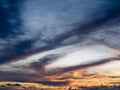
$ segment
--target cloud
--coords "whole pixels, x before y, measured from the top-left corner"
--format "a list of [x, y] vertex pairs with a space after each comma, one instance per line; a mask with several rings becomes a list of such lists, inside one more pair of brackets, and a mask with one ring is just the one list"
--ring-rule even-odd
[[120, 60], [119, 62], [120, 58], [116, 59], [118, 58], [115, 59], [114, 57], [113, 60], [112, 60], [109, 62], [105, 64], [98, 66], [94, 67], [96, 68], [92, 68], [86, 71], [89, 73], [106, 73], [106, 72], [110, 73], [110, 77], [112, 74], [112, 76], [117, 75], [119, 75], [119, 72], [120, 68], [118, 67], [120, 62]]
[[[93, 46], [84, 47], [77, 50], [76, 51], [69, 54], [64, 57], [64, 56], [61, 58], [57, 60], [55, 61], [57, 62], [52, 62], [54, 63], [47, 65], [49, 66], [46, 66], [47, 69], [58, 68], [71, 67], [69, 66], [81, 65], [87, 63], [91, 63], [95, 61], [99, 61], [97, 60], [107, 58], [114, 57], [114, 50], [111, 49], [107, 47], [100, 45], [94, 45], [96, 46], [91, 45]], [[66, 63], [63, 62], [66, 61]]]
[[36, 82], [38, 83], [50, 86], [60, 86], [69, 85], [69, 82], [67, 81], [38, 81], [40, 82]]
[[[32, 1], [34, 0], [16, 1], [2, 0], [0, 10], [1, 13], [0, 18], [1, 22], [0, 31], [0, 71], [5, 75], [3, 79], [10, 80], [22, 80], [26, 78], [26, 81], [38, 80], [36, 78], [40, 77], [45, 75], [49, 75], [48, 72], [52, 75], [55, 71], [56, 74], [60, 72], [61, 73], [72, 70], [85, 68], [100, 65], [108, 62], [112, 59], [116, 59], [117, 55], [119, 55], [119, 45], [120, 41], [119, 40], [120, 36], [119, 27], [119, 17], [120, 15], [119, 10], [120, 6], [119, 1], [115, 0], [100, 0], [102, 1], [96, 0], [91, 1], [87, 0], [57, 0], [59, 1], [54, 0], [52, 1], [48, 0], [42, 1], [44, 0], [40, 0]], [[16, 73], [16, 79], [12, 79], [11, 74]], [[6, 73], [10, 75], [8, 78], [4, 78], [8, 76]], [[28, 71], [28, 74], [25, 72]], [[32, 77], [35, 75], [36, 77]]]

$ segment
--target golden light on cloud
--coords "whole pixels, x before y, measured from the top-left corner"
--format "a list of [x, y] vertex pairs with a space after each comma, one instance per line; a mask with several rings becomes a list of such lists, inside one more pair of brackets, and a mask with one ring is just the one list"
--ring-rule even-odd
[[[68, 90], [68, 87], [71, 87], [76, 88], [82, 86], [90, 87], [95, 86], [102, 86], [100, 85], [107, 86], [120, 85], [119, 82], [120, 84], [120, 73], [118, 65], [119, 65], [120, 61], [112, 61], [110, 62], [96, 66], [88, 67], [81, 69], [77, 69], [66, 72], [61, 73], [57, 74], [54, 74], [49, 76], [45, 76], [41, 78], [40, 77], [38, 81], [39, 82], [33, 83], [29, 83], [25, 82], [27, 83], [15, 82], [0, 82], [0, 85], [4, 85], [8, 83], [13, 83], [11, 84], [19, 83], [23, 86], [21, 87], [27, 87], [25, 88], [31, 87], [42, 88], [46, 90], [48, 89], [53, 90], [60, 90], [57, 88], [61, 88], [63, 90]], [[33, 80], [37, 80], [38, 78], [32, 78]], [[114, 67], [115, 66], [117, 67]]]
[[102, 86], [100, 85], [110, 86], [115, 85], [113, 84], [119, 85], [120, 79], [120, 70], [119, 72], [120, 68], [118, 66], [120, 63], [120, 61], [112, 61], [110, 62], [96, 66], [88, 67], [82, 69], [78, 69], [62, 73], [63, 74], [58, 74], [50, 76], [45, 77], [44, 80], [57, 81], [67, 81], [69, 82], [68, 85], [65, 86], [72, 86], [76, 87], [81, 86]]

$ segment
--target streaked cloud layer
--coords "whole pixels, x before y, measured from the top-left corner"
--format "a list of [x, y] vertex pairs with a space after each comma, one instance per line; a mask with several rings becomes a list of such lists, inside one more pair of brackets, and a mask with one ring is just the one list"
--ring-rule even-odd
[[[120, 5], [118, 0], [93, 0], [92, 2], [88, 0], [35, 0], [37, 1], [29, 0], [0, 0], [0, 17], [1, 23], [0, 30], [0, 72], [2, 76], [0, 76], [0, 80], [17, 81], [35, 81], [41, 77], [46, 77], [50, 75], [62, 74], [66, 72], [69, 72], [74, 70], [90, 68], [101, 65], [105, 64], [106, 68], [107, 67], [106, 63], [117, 60], [119, 63], [120, 45], [120, 15]], [[111, 67], [116, 69], [116, 66], [111, 66]], [[90, 69], [89, 72], [95, 71]], [[14, 77], [11, 76], [14, 74]], [[95, 70], [99, 70], [99, 68]]]

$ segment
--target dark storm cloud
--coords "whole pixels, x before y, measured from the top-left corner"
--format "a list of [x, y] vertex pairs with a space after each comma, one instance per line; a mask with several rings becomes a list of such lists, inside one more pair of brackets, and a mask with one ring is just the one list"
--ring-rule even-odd
[[[38, 0], [34, 1], [30, 0], [1, 0], [0, 3], [0, 64], [2, 65], [6, 63], [13, 62], [17, 61], [18, 60], [24, 59], [38, 53], [45, 51], [53, 50], [64, 46], [78, 44], [82, 45], [81, 44], [83, 43], [85, 44], [83, 45], [96, 44], [92, 42], [97, 42], [101, 43], [105, 45], [116, 49], [116, 47], [119, 48], [120, 41], [118, 39], [119, 34], [118, 30], [106, 30], [117, 24], [119, 24], [120, 20], [120, 1], [118, 0], [100, 0], [102, 1], [97, 0], [93, 0], [93, 2], [92, 2], [88, 0], [69, 0], [63, 1], [65, 0], [60, 0], [57, 2], [54, 0], [52, 2], [49, 0]], [[39, 70], [43, 71], [43, 74], [37, 77], [44, 75], [49, 75], [48, 73], [44, 73], [44, 67], [49, 64], [53, 62], [58, 58], [65, 56], [59, 53], [55, 52], [55, 54], [48, 54], [41, 58], [37, 61], [34, 61], [28, 66], [29, 67], [23, 66], [23, 68], [30, 68], [34, 70], [39, 72]], [[108, 58], [110, 59], [98, 60], [98, 62], [70, 67], [61, 69], [61, 73], [72, 70], [88, 67], [90, 67], [106, 63], [116, 58]], [[11, 75], [15, 73], [10, 74], [6, 72], [1, 72], [2, 76], [0, 76], [1, 80], [12, 80], [17, 81], [27, 79], [26, 81], [29, 81], [29, 76], [31, 77], [33, 76], [27, 75], [19, 78], [19, 75], [15, 71], [16, 75], [14, 80]], [[57, 82], [41, 82], [39, 83], [47, 84], [51, 83], [56, 85], [60, 83]], [[102, 33], [103, 38], [99, 38], [99, 34], [100, 34]], [[109, 40], [112, 37], [117, 40], [115, 43], [113, 39]], [[83, 42], [87, 41], [91, 43], [85, 43]], [[54, 72], [59, 73], [59, 69], [57, 72], [57, 70]], [[117, 34], [110, 33], [111, 31], [115, 33]], [[51, 75], [54, 73], [50, 73]], [[105, 35], [103, 35], [104, 32]], [[102, 29], [107, 29], [105, 30]]]
[[32, 43], [35, 41], [29, 40], [24, 40], [26, 41], [21, 41], [19, 42], [15, 45], [13, 45], [14, 47], [3, 49], [6, 51], [2, 51], [6, 54], [4, 56], [0, 57], [0, 63], [3, 63], [7, 61], [8, 62], [14, 59], [17, 59], [21, 57], [24, 57], [24, 53], [25, 55], [28, 51], [28, 48], [29, 50], [32, 46]]
[[113, 3], [116, 5], [112, 8], [108, 9], [108, 11], [106, 12], [104, 12], [104, 16], [96, 19], [88, 23], [86, 23], [82, 25], [76, 26], [76, 29], [74, 29], [68, 33], [64, 33], [66, 34], [60, 37], [62, 38], [57, 38], [56, 42], [57, 41], [63, 41], [63, 40], [71, 37], [72, 36], [78, 36], [78, 38], [81, 38], [79, 39], [86, 37], [88, 34], [93, 32], [96, 31], [96, 28], [103, 26], [108, 22], [113, 20], [117, 18], [118, 18], [119, 21], [120, 12], [119, 11], [120, 5], [117, 3]]
[[[13, 72], [4, 72], [4, 71], [0, 71], [1, 74], [0, 81], [18, 81], [18, 82], [30, 82], [31, 81], [32, 82], [31, 80], [32, 80], [32, 78], [37, 77], [37, 76], [29, 74], [29, 75], [21, 74], [21, 73], [18, 74], [18, 73], [13, 73]], [[31, 78], [31, 79], [30, 79]]]
[[12, 36], [15, 36], [19, 34], [19, 31], [15, 29], [19, 29], [20, 23], [21, 23], [19, 17], [19, 6], [20, 0], [15, 1], [17, 0], [1, 0], [0, 3], [0, 38], [8, 38]]
[[12, 51], [11, 53], [13, 46], [14, 48], [14, 43], [15, 43], [17, 42], [13, 40], [16, 39], [18, 35], [20, 35], [23, 33], [20, 31], [21, 21], [20, 19], [19, 4], [23, 1], [19, 0], [1, 0], [0, 3], [0, 48], [1, 46], [0, 53], [1, 51], [0, 56], [0, 61], [1, 63], [13, 58], [15, 55], [14, 56]]
[[41, 78], [36, 75], [28, 75], [20, 74], [12, 73], [4, 72], [0, 72], [1, 74], [0, 81], [13, 81], [24, 82], [28, 82], [41, 84], [51, 86], [62, 86], [70, 84], [69, 83], [69, 81], [51, 81], [45, 80], [41, 81], [43, 80], [38, 80], [38, 78]]
[[[0, 20], [5, 22], [1, 22], [1, 38], [4, 36], [6, 39], [7, 37], [14, 40], [14, 39], [18, 39], [15, 42], [17, 44], [13, 45], [7, 47], [6, 45], [5, 49], [2, 50], [5, 51], [7, 50], [7, 52], [6, 51], [3, 57], [1, 54], [1, 63], [6, 62], [9, 60], [15, 59], [18, 57], [22, 57], [27, 56], [32, 53], [36, 53], [37, 52], [51, 49], [65, 45], [74, 44], [81, 41], [79, 40], [82, 38], [83, 38], [90, 33], [96, 29], [94, 28], [96, 28], [115, 18], [119, 17], [119, 8], [120, 6], [118, 0], [117, 2], [112, 0], [108, 1], [102, 1], [100, 2], [96, 0], [94, 1], [99, 4], [99, 3], [103, 2], [102, 9], [99, 10], [101, 11], [92, 11], [92, 8], [91, 11], [93, 15], [89, 15], [90, 17], [98, 15], [98, 16], [100, 17], [96, 18], [96, 17], [89, 21], [89, 18], [88, 21], [82, 22], [85, 24], [79, 24], [79, 20], [77, 23], [77, 25], [73, 23], [74, 24], [70, 26], [75, 26], [73, 30], [71, 30], [66, 33], [61, 34], [56, 36], [56, 37], [52, 39], [48, 39], [42, 40], [41, 37], [42, 39], [42, 35], [40, 34], [41, 36], [40, 38], [34, 38], [33, 36], [32, 40], [30, 39], [21, 40], [21, 38], [16, 37], [23, 33], [24, 35], [24, 31], [20, 29], [22, 26], [22, 21], [20, 17], [21, 14], [19, 13], [21, 12], [20, 9], [19, 9], [22, 4], [20, 4], [24, 1], [17, 1], [11, 0], [13, 1], [6, 0], [2, 1], [1, 2], [1, 19], [3, 20]], [[38, 46], [43, 43], [46, 45], [38, 48], [33, 48], [35, 49], [31, 50], [33, 44], [38, 41], [41, 41]], [[78, 37], [71, 43], [67, 42], [69, 43], [64, 44], [63, 41], [70, 38], [70, 37], [74, 36]], [[82, 1], [80, 2], [85, 3], [86, 6], [88, 1], [86, 0], [87, 1]], [[14, 43], [14, 42], [10, 41], [12, 42], [10, 42], [6, 44]], [[42, 28], [46, 30], [42, 30], [43, 32], [47, 30], [44, 28]], [[68, 1], [64, 3], [71, 3]], [[94, 7], [93, 5], [93, 8], [96, 8], [96, 6]], [[55, 11], [54, 13], [59, 13]], [[57, 2], [52, 2], [55, 3], [57, 4]], [[98, 10], [100, 9], [97, 6]], [[82, 4], [78, 1], [80, 4], [80, 5]], [[29, 35], [28, 33], [28, 37], [30, 37]], [[46, 33], [47, 34], [43, 36], [45, 36], [48, 34]], [[103, 15], [101, 16], [99, 16], [99, 15]], [[37, 32], [39, 33], [40, 32], [36, 31]], [[8, 51], [9, 54], [7, 54]], [[75, 3], [77, 2], [76, 0]], [[44, 1], [43, 3], [45, 4]], [[51, 10], [53, 13], [52, 9]], [[80, 18], [82, 17], [77, 17]], [[69, 28], [69, 23], [68, 26]], [[40, 2], [42, 2], [41, 0]], [[91, 3], [90, 5], [92, 5]], [[12, 22], [10, 22], [11, 20]], [[13, 22], [13, 24], [11, 23]], [[7, 40], [6, 42], [8, 42]], [[46, 4], [47, 6], [47, 3]], [[54, 11], [54, 8], [53, 9]], [[98, 13], [100, 14], [97, 14]], [[31, 18], [32, 20], [32, 17]], [[29, 31], [28, 32], [29, 34]]]
[[32, 66], [37, 68], [40, 67], [38, 68], [43, 67], [46, 65], [51, 63], [56, 59], [61, 56], [59, 55], [60, 56], [52, 54], [47, 56], [46, 56], [40, 59], [39, 60], [39, 61], [31, 63], [31, 67]]
[[60, 81], [62, 82], [58, 81], [60, 82], [54, 81], [38, 81], [40, 82], [36, 82], [38, 83], [50, 86], [60, 86], [69, 85], [69, 82], [67, 81]]

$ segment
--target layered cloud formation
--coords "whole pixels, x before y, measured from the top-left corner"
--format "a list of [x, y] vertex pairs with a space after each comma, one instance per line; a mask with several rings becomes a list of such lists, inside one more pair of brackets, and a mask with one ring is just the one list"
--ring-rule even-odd
[[[119, 28], [120, 22], [120, 9], [119, 11], [120, 5], [120, 1], [116, 0], [92, 0], [92, 2], [89, 0], [35, 0], [37, 1], [29, 0], [1, 0], [0, 3], [0, 33], [0, 72], [2, 76], [0, 76], [0, 80], [23, 81], [34, 81], [38, 80], [38, 78], [50, 75], [68, 72], [72, 70], [81, 69], [94, 66], [100, 65], [109, 62], [113, 60], [119, 60], [120, 36], [120, 26]], [[12, 77], [13, 73], [15, 77]]]

